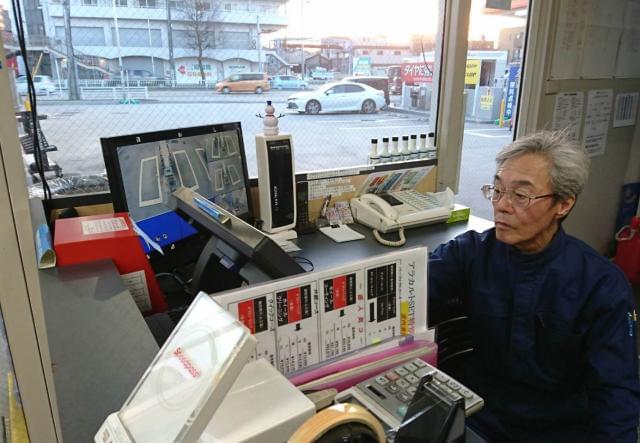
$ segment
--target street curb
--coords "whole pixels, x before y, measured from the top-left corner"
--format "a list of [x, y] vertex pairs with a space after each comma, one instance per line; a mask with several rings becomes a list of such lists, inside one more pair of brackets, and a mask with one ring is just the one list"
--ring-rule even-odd
[[426, 117], [429, 117], [430, 113], [430, 112], [415, 110], [411, 109], [392, 107], [388, 106], [383, 110], [401, 114], [414, 115], [418, 115]]

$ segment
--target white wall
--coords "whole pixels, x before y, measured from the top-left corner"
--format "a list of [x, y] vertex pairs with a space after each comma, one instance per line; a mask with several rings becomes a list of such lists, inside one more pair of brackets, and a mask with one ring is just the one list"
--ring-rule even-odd
[[[593, 157], [591, 175], [587, 186], [564, 225], [567, 231], [586, 242], [603, 254], [613, 253], [616, 216], [618, 211], [622, 186], [627, 175], [627, 181], [640, 181], [640, 139], [638, 125], [614, 129], [610, 120], [604, 155]], [[528, 48], [525, 65], [525, 84], [523, 90], [521, 114], [518, 131], [518, 135], [552, 127], [555, 101], [558, 92], [584, 91], [586, 104], [587, 91], [595, 89], [613, 89], [615, 102], [615, 94], [622, 92], [640, 92], [640, 72], [637, 78], [628, 79], [576, 80], [551, 80], [550, 73], [553, 69], [553, 43], [557, 33], [559, 0], [552, 0], [547, 2], [533, 2], [543, 11], [537, 10], [542, 16], [532, 17], [535, 22], [540, 19], [539, 24], [532, 29]]]

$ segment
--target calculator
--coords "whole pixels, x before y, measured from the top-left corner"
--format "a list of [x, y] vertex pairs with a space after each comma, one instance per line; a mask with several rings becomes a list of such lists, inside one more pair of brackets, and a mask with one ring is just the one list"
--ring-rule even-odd
[[429, 374], [428, 382], [432, 390], [437, 391], [439, 395], [451, 402], [464, 402], [464, 412], [467, 417], [480, 410], [484, 404], [483, 399], [475, 393], [448, 375], [420, 359], [416, 358], [378, 375], [359, 383], [355, 386], [340, 393], [336, 397], [336, 402], [348, 402], [360, 404], [368, 409], [383, 422], [383, 427], [394, 429], [400, 426], [423, 377]]

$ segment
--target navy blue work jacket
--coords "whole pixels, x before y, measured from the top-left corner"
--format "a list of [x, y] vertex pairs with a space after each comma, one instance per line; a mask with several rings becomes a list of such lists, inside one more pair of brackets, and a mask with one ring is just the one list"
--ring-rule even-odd
[[468, 315], [474, 352], [466, 366], [462, 381], [485, 399], [485, 410], [476, 417], [480, 432], [494, 433], [492, 440], [543, 441], [597, 441], [636, 442], [640, 402], [634, 302], [631, 288], [619, 269], [583, 242], [568, 235], [560, 228], [549, 245], [540, 253], [526, 255], [511, 246], [496, 240], [494, 228], [481, 233], [470, 231], [439, 247], [430, 254], [428, 268], [429, 324], [464, 312]]

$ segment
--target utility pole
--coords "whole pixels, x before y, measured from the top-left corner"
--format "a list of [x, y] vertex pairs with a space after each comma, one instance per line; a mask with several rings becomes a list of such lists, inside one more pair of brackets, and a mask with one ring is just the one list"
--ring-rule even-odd
[[256, 46], [258, 58], [258, 71], [261, 72], [266, 72], [263, 68], [262, 60], [261, 43], [261, 36], [260, 17], [258, 14], [256, 17], [257, 34], [256, 37]]
[[304, 41], [304, 4], [305, 0], [301, 0], [301, 36], [302, 34], [301, 43], [301, 58], [302, 56], [301, 65], [301, 74], [303, 81], [305, 77], [305, 64]]
[[70, 11], [70, 0], [64, 0], [63, 11], [65, 26], [65, 41], [67, 49], [67, 71], [69, 94], [69, 100], [79, 100], [79, 95], [77, 77], [77, 72], [73, 44]]
[[171, 86], [174, 87], [176, 83], [175, 61], [174, 59], [172, 31], [171, 7], [170, 4], [171, 0], [166, 0], [167, 16], [167, 26], [168, 44], [169, 54], [170, 70]]

